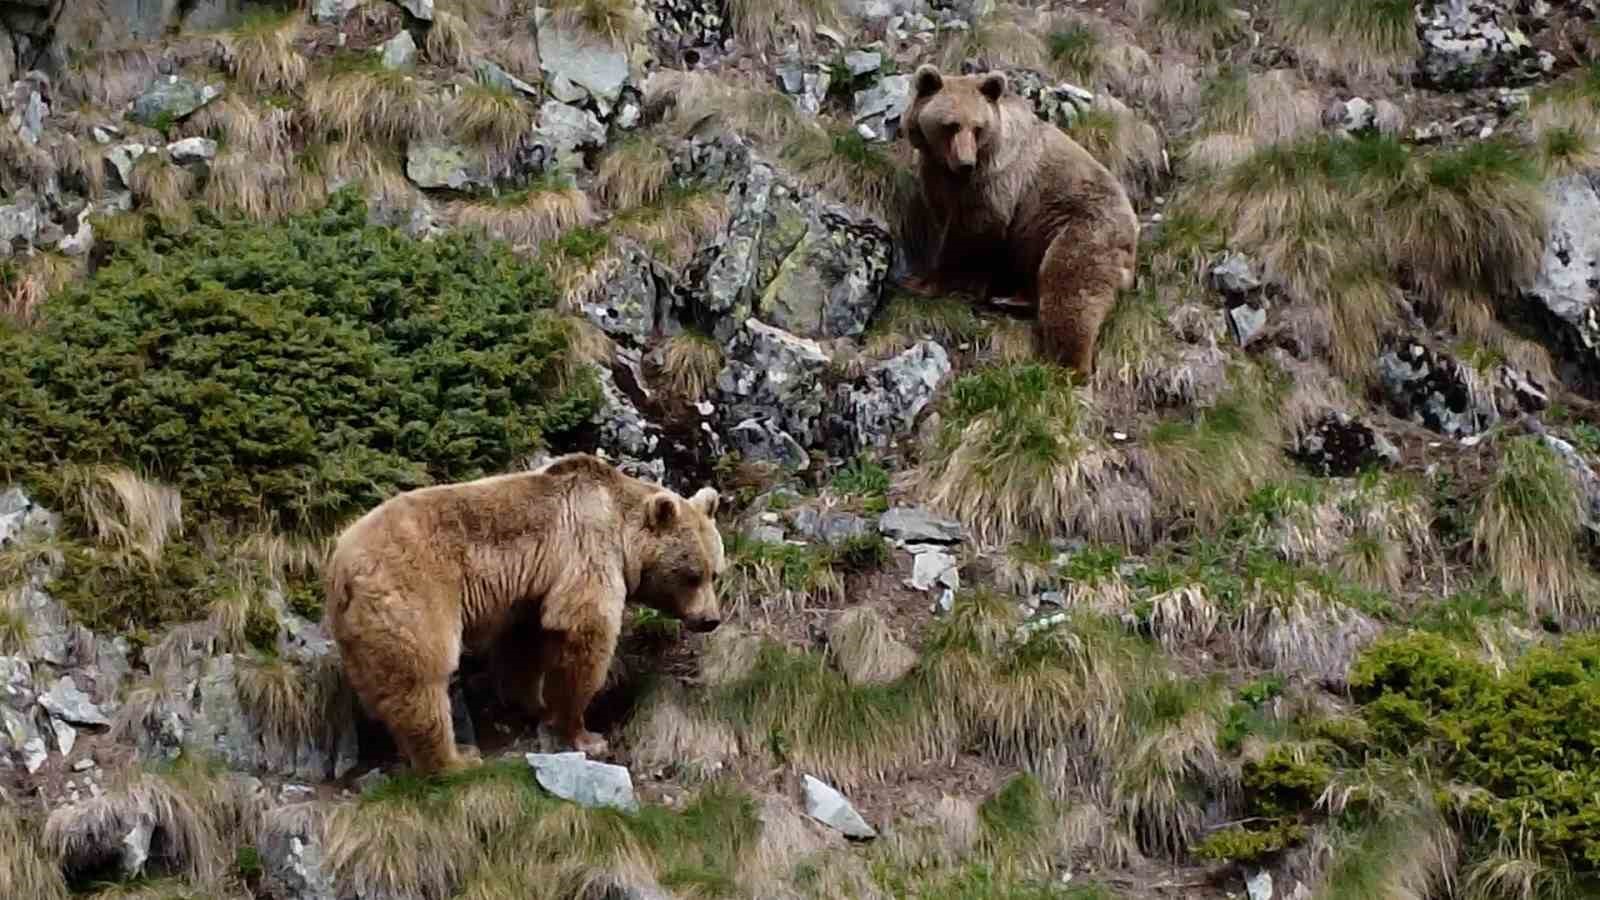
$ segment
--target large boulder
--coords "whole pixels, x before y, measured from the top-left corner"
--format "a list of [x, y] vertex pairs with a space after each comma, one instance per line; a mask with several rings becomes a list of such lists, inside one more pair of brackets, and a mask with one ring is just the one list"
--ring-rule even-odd
[[607, 116], [620, 98], [630, 75], [628, 57], [625, 49], [588, 34], [564, 27], [556, 16], [547, 14], [538, 24], [540, 64], [547, 77], [546, 87], [557, 100], [576, 104], [587, 98], [591, 99], [602, 116]]
[[727, 360], [718, 378], [719, 407], [727, 440], [749, 459], [778, 462], [790, 468], [805, 468], [805, 449], [816, 446], [820, 437], [824, 398], [823, 380], [830, 358], [816, 341], [801, 337], [750, 318], [730, 346]]
[[1406, 339], [1390, 342], [1381, 352], [1378, 361], [1379, 382], [1391, 412], [1398, 417], [1412, 421], [1451, 437], [1461, 438], [1476, 435], [1506, 417], [1543, 410], [1549, 405], [1546, 391], [1527, 374], [1500, 363], [1485, 369], [1477, 369], [1421, 341]]
[[1570, 350], [1580, 371], [1589, 372], [1592, 380], [1600, 384], [1600, 174], [1566, 176], [1547, 183], [1546, 192], [1550, 213], [1549, 236], [1538, 274], [1526, 294], [1552, 324], [1559, 342]]
[[223, 92], [220, 88], [207, 84], [203, 84], [173, 75], [161, 77], [133, 102], [129, 117], [140, 124], [150, 127], [165, 127], [182, 120], [220, 96]]
[[1551, 70], [1555, 60], [1549, 53], [1536, 49], [1521, 28], [1510, 0], [1425, 0], [1418, 8], [1418, 33], [1421, 45], [1420, 73], [1424, 81], [1435, 86], [1454, 88], [1521, 83], [1535, 79]]

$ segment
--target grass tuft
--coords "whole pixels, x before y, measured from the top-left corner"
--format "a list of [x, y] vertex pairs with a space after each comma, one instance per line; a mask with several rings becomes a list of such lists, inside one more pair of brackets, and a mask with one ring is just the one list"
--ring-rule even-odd
[[723, 364], [723, 354], [720, 344], [710, 337], [692, 332], [684, 332], [667, 340], [661, 348], [659, 373], [664, 389], [673, 396], [687, 402], [695, 402], [701, 399], [715, 383]]
[[181, 228], [192, 221], [193, 213], [189, 199], [195, 185], [195, 178], [188, 170], [165, 159], [160, 154], [150, 153], [141, 157], [132, 168], [129, 187], [138, 201], [169, 228]]
[[1419, 48], [1416, 32], [1414, 0], [1280, 0], [1278, 14], [1274, 20], [1285, 41], [1295, 48], [1300, 58], [1319, 71], [1339, 74], [1347, 79], [1369, 79], [1388, 78], [1407, 70], [1418, 56]]
[[916, 663], [917, 657], [914, 651], [894, 637], [888, 624], [877, 611], [869, 607], [858, 607], [842, 613], [834, 623], [829, 634], [829, 652], [849, 683], [854, 686], [894, 683], [904, 677]]
[[447, 9], [436, 8], [433, 21], [428, 30], [423, 49], [429, 61], [438, 66], [455, 69], [465, 67], [472, 59], [477, 49], [477, 42], [472, 26], [462, 13]]
[[170, 486], [146, 479], [125, 468], [109, 466], [86, 467], [69, 467], [63, 471], [63, 485], [66, 490], [75, 493], [78, 507], [95, 539], [122, 553], [137, 553], [152, 567], [158, 563], [170, 539], [183, 534], [183, 504], [179, 492]]
[[627, 47], [641, 40], [646, 33], [647, 23], [641, 16], [633, 0], [551, 0], [550, 9], [564, 27], [578, 29], [617, 46]]
[[587, 195], [572, 185], [554, 181], [542, 182], [522, 191], [493, 199], [463, 202], [453, 207], [457, 226], [478, 231], [492, 238], [506, 241], [520, 249], [531, 249], [571, 231], [591, 224], [596, 218]]
[[1536, 436], [1517, 437], [1507, 443], [1494, 479], [1483, 496], [1473, 531], [1473, 549], [1478, 561], [1488, 564], [1505, 592], [1523, 595], [1534, 616], [1552, 615], [1560, 619], [1575, 611], [1571, 606], [1591, 583], [1578, 545], [1582, 516], [1580, 499], [1573, 475], [1557, 453]]
[[46, 851], [34, 824], [22, 818], [19, 809], [11, 808], [0, 811], [0, 844], [8, 848], [0, 857], [0, 896], [46, 900], [66, 900], [68, 893], [59, 865]]
[[229, 73], [243, 86], [256, 93], [294, 92], [303, 85], [308, 71], [307, 61], [294, 46], [306, 22], [300, 14], [290, 16], [272, 15], [254, 17], [223, 39]]
[[620, 142], [608, 150], [599, 163], [596, 175], [596, 188], [603, 201], [613, 210], [628, 210], [654, 204], [659, 200], [672, 172], [671, 158], [660, 142], [648, 136], [636, 136]]
[[758, 49], [774, 46], [792, 28], [802, 40], [808, 40], [817, 27], [839, 25], [841, 18], [838, 0], [729, 0], [725, 7], [728, 20], [734, 34], [742, 46]]
[[307, 85], [305, 115], [315, 133], [328, 137], [337, 136], [348, 144], [397, 148], [409, 140], [429, 136], [437, 132], [440, 124], [440, 109], [421, 81], [406, 73], [359, 67], [346, 71], [337, 71], [313, 80]]
[[504, 160], [511, 156], [522, 138], [533, 126], [533, 113], [521, 96], [514, 91], [474, 82], [464, 87], [452, 101], [447, 115], [449, 131], [454, 138], [466, 141], [482, 149], [490, 159]]

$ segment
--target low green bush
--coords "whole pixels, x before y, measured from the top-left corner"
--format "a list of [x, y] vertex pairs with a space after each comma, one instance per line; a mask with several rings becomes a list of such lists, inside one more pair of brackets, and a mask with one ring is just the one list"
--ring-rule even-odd
[[191, 511], [285, 530], [323, 532], [402, 488], [493, 473], [587, 419], [598, 404], [597, 386], [569, 357], [567, 325], [551, 310], [555, 294], [544, 270], [498, 246], [455, 235], [423, 244], [367, 222], [363, 201], [343, 191], [323, 210], [271, 225], [202, 219], [179, 236], [152, 229], [145, 241], [121, 245], [94, 277], [47, 300], [38, 329], [0, 334], [0, 480], [49, 475], [61, 463], [119, 463], [178, 485]]

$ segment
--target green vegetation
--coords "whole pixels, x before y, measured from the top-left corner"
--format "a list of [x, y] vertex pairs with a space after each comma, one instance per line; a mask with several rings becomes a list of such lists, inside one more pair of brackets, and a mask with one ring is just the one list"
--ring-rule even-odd
[[863, 455], [849, 462], [833, 477], [832, 490], [838, 494], [860, 499], [867, 513], [882, 513], [887, 507], [887, 495], [890, 488], [890, 475], [882, 465]]
[[1050, 55], [1057, 67], [1064, 74], [1083, 80], [1091, 80], [1099, 68], [1101, 50], [1099, 34], [1092, 28], [1082, 23], [1075, 23], [1051, 33], [1048, 42]]
[[50, 299], [42, 327], [0, 341], [0, 451], [5, 477], [49, 478], [60, 463], [116, 461], [171, 481], [198, 514], [256, 522], [287, 531], [322, 531], [404, 487], [495, 472], [590, 415], [596, 403], [595, 387], [568, 363], [566, 330], [548, 308], [553, 296], [544, 272], [497, 248], [454, 237], [423, 244], [365, 223], [365, 211], [352, 194], [343, 194], [324, 211], [271, 226], [203, 221], [180, 237], [157, 230], [147, 246], [123, 246], [93, 278]]
[[1196, 858], [1206, 860], [1224, 860], [1242, 863], [1258, 863], [1265, 858], [1304, 841], [1310, 831], [1306, 827], [1292, 822], [1277, 822], [1263, 829], [1251, 829], [1237, 826], [1220, 830], [1209, 835], [1193, 849]]
[[1276, 21], [1281, 33], [1307, 60], [1320, 67], [1351, 77], [1369, 78], [1390, 76], [1414, 60], [1418, 53], [1414, 0], [1281, 0]]
[[1503, 591], [1525, 597], [1531, 614], [1563, 617], [1582, 608], [1593, 581], [1578, 544], [1581, 527], [1581, 499], [1573, 475], [1559, 455], [1538, 436], [1521, 436], [1506, 443], [1495, 478], [1482, 500], [1473, 532], [1474, 553], [1489, 564]]

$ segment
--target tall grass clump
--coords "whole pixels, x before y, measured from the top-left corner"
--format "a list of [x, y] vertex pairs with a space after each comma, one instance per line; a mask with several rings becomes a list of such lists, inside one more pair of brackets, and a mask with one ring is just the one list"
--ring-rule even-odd
[[1134, 0], [1131, 6], [1141, 18], [1156, 23], [1164, 40], [1204, 53], [1212, 53], [1241, 30], [1241, 24], [1234, 14], [1234, 5], [1226, 0]]
[[647, 24], [641, 17], [633, 0], [554, 0], [550, 5], [552, 12], [564, 26], [580, 30], [614, 45], [626, 47], [640, 40], [645, 34]]
[[362, 65], [334, 71], [311, 80], [306, 87], [305, 117], [313, 132], [324, 137], [335, 137], [349, 143], [373, 146], [401, 147], [409, 140], [428, 137], [438, 132], [441, 121], [439, 104], [429, 93], [424, 83], [410, 74]]
[[1505, 592], [1523, 595], [1534, 615], [1553, 615], [1560, 619], [1577, 610], [1571, 606], [1593, 584], [1579, 546], [1582, 529], [1581, 499], [1573, 475], [1559, 455], [1538, 437], [1529, 435], [1512, 439], [1507, 444], [1496, 475], [1483, 496], [1473, 530], [1474, 556], [1489, 566]]
[[757, 48], [769, 47], [779, 40], [791, 29], [803, 40], [809, 40], [817, 27], [838, 25], [841, 16], [838, 0], [730, 0], [726, 5], [726, 14], [733, 31], [742, 45]]
[[255, 15], [223, 39], [229, 73], [241, 84], [253, 93], [291, 92], [299, 89], [304, 83], [308, 70], [307, 60], [294, 46], [305, 24], [301, 15]]
[[1106, 539], [1136, 542], [1148, 537], [1148, 509], [1126, 504], [1101, 506], [1098, 494], [1109, 493], [1121, 480], [1120, 459], [1093, 439], [1093, 410], [1068, 371], [1046, 364], [1027, 362], [985, 368], [953, 382], [942, 410], [943, 424], [928, 451], [928, 461], [918, 475], [919, 488], [929, 501], [967, 522], [984, 542], [1004, 543], [1026, 533], [1048, 536], [1069, 533], [1102, 536]]
[[533, 126], [533, 113], [521, 96], [514, 91], [484, 84], [473, 83], [463, 88], [450, 104], [448, 115], [450, 134], [478, 146], [491, 160], [505, 160], [512, 154], [520, 140]]
[[116, 462], [172, 484], [197, 516], [240, 519], [286, 532], [323, 530], [401, 488], [498, 471], [593, 412], [594, 388], [568, 361], [566, 331], [552, 311], [553, 291], [543, 269], [463, 236], [424, 244], [366, 222], [364, 205], [348, 190], [322, 211], [270, 225], [202, 221], [182, 236], [156, 231], [146, 245], [124, 245], [94, 277], [51, 298], [42, 328], [0, 338], [0, 411], [5, 477], [48, 476], [63, 462]]
[[1347, 79], [1365, 79], [1387, 78], [1406, 71], [1418, 56], [1419, 48], [1416, 32], [1414, 0], [1281, 0], [1274, 22], [1285, 41], [1296, 48], [1301, 58], [1319, 70], [1337, 74]]

